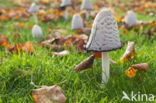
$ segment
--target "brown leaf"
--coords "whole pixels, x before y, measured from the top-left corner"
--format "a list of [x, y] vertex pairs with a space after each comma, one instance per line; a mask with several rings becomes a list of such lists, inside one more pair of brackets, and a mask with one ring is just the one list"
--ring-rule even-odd
[[137, 64], [130, 66], [128, 70], [125, 71], [125, 74], [130, 78], [131, 78], [135, 77], [138, 70], [142, 71], [147, 72], [148, 66], [148, 64], [146, 63], [140, 63], [142, 64]]
[[12, 50], [11, 52], [21, 53], [19, 52], [21, 52], [23, 48], [23, 44], [22, 43], [19, 43], [15, 44], [15, 45]]
[[133, 56], [136, 56], [135, 47], [135, 43], [133, 42], [128, 42], [128, 45], [126, 50], [122, 57], [120, 59], [121, 62], [124, 62], [129, 60], [135, 57]]
[[91, 56], [81, 62], [80, 64], [76, 65], [77, 66], [73, 69], [77, 72], [81, 72], [79, 71], [85, 70], [91, 68], [92, 68], [92, 67], [95, 57], [96, 56], [92, 55]]
[[146, 72], [147, 72], [148, 66], [148, 64], [146, 63], [140, 63], [142, 64], [137, 64], [130, 66], [132, 67], [139, 70]]
[[48, 38], [49, 40], [44, 41], [40, 43], [40, 45], [50, 47], [52, 46], [52, 48], [55, 44], [57, 46], [58, 45], [64, 47], [75, 46], [79, 52], [83, 52], [84, 50], [84, 46], [86, 43], [88, 39], [88, 36], [83, 34], [84, 35], [70, 35], [63, 37], [59, 35], [56, 35], [55, 38], [51, 39], [50, 40], [48, 36]]
[[32, 96], [35, 102], [36, 103], [64, 103], [66, 100], [66, 98], [62, 89], [58, 86], [54, 85], [55, 86], [43, 86], [42, 88], [36, 89], [32, 91]]

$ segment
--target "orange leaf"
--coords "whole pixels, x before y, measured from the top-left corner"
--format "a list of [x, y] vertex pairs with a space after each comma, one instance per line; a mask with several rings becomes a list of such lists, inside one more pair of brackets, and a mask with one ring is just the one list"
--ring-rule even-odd
[[4, 15], [0, 16], [0, 21], [8, 21], [10, 18], [7, 16]]
[[135, 68], [131, 67], [129, 69], [125, 71], [125, 74], [130, 78], [132, 78], [136, 76], [136, 74], [137, 70]]
[[22, 48], [22, 50], [29, 53], [33, 53], [34, 51], [34, 47], [30, 42], [26, 42]]
[[1, 47], [6, 47], [7, 46], [9, 41], [8, 42], [8, 37], [7, 39], [4, 35], [0, 35], [0, 47], [3, 46]]
[[102, 57], [102, 56], [101, 52], [93, 52], [93, 54], [96, 58], [101, 59]]
[[45, 4], [49, 4], [50, 2], [50, 0], [40, 0], [41, 3]]

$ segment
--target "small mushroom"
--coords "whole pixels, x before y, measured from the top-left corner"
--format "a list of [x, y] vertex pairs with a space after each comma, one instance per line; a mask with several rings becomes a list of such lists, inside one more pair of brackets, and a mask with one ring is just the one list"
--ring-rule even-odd
[[84, 27], [83, 20], [80, 15], [76, 14], [75, 14], [72, 19], [72, 30], [76, 30], [78, 31], [81, 30], [79, 31], [83, 30]]
[[122, 46], [120, 41], [119, 32], [116, 20], [115, 20], [114, 16], [110, 10], [111, 9], [105, 8], [98, 13], [94, 21], [90, 37], [87, 43], [86, 48], [88, 51], [101, 52], [102, 52], [102, 83], [107, 83], [109, 78], [110, 73], [110, 66], [109, 51], [112, 51], [121, 48]]
[[88, 19], [90, 15], [90, 13], [89, 12], [93, 9], [92, 4], [90, 0], [83, 0], [81, 7], [81, 8], [82, 11], [86, 11], [86, 19]]
[[128, 11], [127, 14], [124, 19], [126, 26], [131, 27], [137, 25], [138, 23], [136, 16], [134, 11]]
[[72, 4], [71, 0], [62, 0], [61, 5], [59, 5], [63, 8], [65, 8], [65, 12], [64, 17], [67, 21], [68, 17], [68, 7], [72, 5]]
[[42, 37], [42, 33], [43, 35], [41, 27], [38, 25], [34, 25], [32, 29], [32, 36], [35, 38], [41, 39]]
[[28, 10], [28, 12], [32, 13], [34, 17], [36, 25], [38, 23], [38, 19], [36, 15], [37, 12], [38, 14], [39, 10], [39, 9], [35, 2], [34, 3], [33, 2]]

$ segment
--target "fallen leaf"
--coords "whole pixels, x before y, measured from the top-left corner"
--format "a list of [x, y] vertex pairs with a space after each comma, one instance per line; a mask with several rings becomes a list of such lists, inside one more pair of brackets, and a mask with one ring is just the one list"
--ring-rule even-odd
[[24, 43], [26, 44], [18, 43], [14, 45], [10, 44], [6, 45], [8, 46], [6, 47], [9, 52], [13, 53], [14, 52], [18, 53], [22, 52], [33, 53], [34, 51], [34, 46], [29, 42]]
[[136, 56], [135, 45], [135, 43], [133, 42], [128, 42], [128, 45], [126, 50], [122, 57], [120, 59], [121, 62], [124, 62], [129, 60], [135, 57], [133, 56]]
[[95, 57], [96, 56], [92, 55], [91, 56], [81, 62], [80, 64], [76, 65], [77, 66], [73, 69], [77, 72], [81, 72], [79, 71], [85, 70], [91, 68], [92, 68], [92, 67]]
[[22, 49], [24, 52], [33, 53], [34, 51], [34, 47], [30, 42], [26, 42], [23, 46]]
[[50, 2], [50, 0], [40, 0], [40, 3], [45, 4], [49, 4]]
[[6, 21], [10, 20], [10, 18], [4, 15], [3, 15], [1, 16], [0, 17], [0, 21]]
[[66, 47], [75, 46], [79, 52], [84, 52], [85, 50], [85, 48], [84, 47], [88, 39], [88, 36], [83, 34], [84, 35], [70, 35], [63, 37], [59, 35], [55, 35], [54, 38], [50, 39], [49, 38], [48, 36], [48, 39], [50, 40], [47, 40], [40, 43], [42, 45], [50, 48], [55, 46], [56, 48], [59, 44], [59, 46]]
[[9, 42], [8, 38], [1, 34], [0, 35], [0, 47], [3, 46], [1, 47], [6, 47], [7, 46]]
[[11, 52], [21, 53], [19, 52], [21, 52], [23, 48], [23, 44], [22, 43], [19, 43], [15, 44], [16, 45], [12, 48]]
[[66, 96], [65, 98], [64, 92], [59, 86], [55, 85], [53, 86], [43, 86], [42, 88], [36, 89], [32, 91], [32, 96], [35, 102], [36, 103], [64, 103], [66, 100]]
[[148, 66], [148, 64], [146, 63], [142, 63], [140, 64], [136, 64], [131, 66], [131, 67], [142, 71], [147, 72]]
[[93, 54], [95, 57], [96, 58], [101, 59], [102, 57], [102, 56], [101, 52], [93, 52]]
[[58, 52], [54, 52], [54, 56], [62, 56], [69, 55], [71, 53], [67, 50], [63, 50], [65, 51]]
[[131, 78], [135, 77], [137, 72], [140, 71], [142, 71], [147, 72], [148, 66], [148, 64], [146, 63], [140, 63], [142, 64], [137, 64], [130, 66], [128, 70], [125, 71], [125, 74], [130, 78]]
[[129, 69], [125, 71], [125, 74], [130, 78], [132, 78], [136, 76], [137, 71], [138, 70], [132, 67], [129, 68]]

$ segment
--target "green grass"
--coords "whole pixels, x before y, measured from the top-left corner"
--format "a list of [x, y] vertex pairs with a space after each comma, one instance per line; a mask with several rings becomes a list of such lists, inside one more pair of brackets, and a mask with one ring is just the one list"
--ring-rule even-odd
[[[126, 101], [121, 101], [122, 96], [122, 90], [129, 94], [132, 90], [136, 93], [140, 92], [140, 93], [144, 94], [144, 93], [156, 95], [156, 36], [149, 38], [141, 32], [141, 33], [136, 32], [132, 30], [125, 34], [121, 31], [121, 41], [127, 44], [128, 41], [135, 41], [136, 45], [136, 49], [137, 55], [134, 59], [125, 63], [111, 64], [111, 76], [108, 83], [105, 87], [101, 82], [101, 59], [96, 59], [92, 69], [77, 73], [73, 70], [74, 66], [90, 55], [90, 53], [78, 53], [74, 47], [68, 48], [70, 51], [70, 55], [62, 57], [56, 57], [52, 56], [52, 51], [48, 49], [39, 47], [36, 42], [36, 40], [32, 38], [31, 33], [31, 28], [34, 23], [32, 18], [27, 22], [22, 22], [25, 24], [24, 28], [18, 29], [14, 29], [14, 24], [19, 21], [0, 22], [0, 33], [6, 35], [12, 43], [31, 41], [35, 46], [35, 53], [31, 55], [26, 53], [15, 54], [10, 54], [6, 53], [4, 49], [0, 47], [0, 103], [33, 103], [31, 95], [32, 90], [36, 88], [30, 84], [31, 80], [31, 76], [33, 73], [33, 80], [35, 84], [40, 86], [45, 85], [51, 86], [62, 81], [67, 80], [68, 81], [61, 85], [62, 88], [65, 92], [67, 99], [67, 103], [121, 103], [119, 102], [128, 103], [130, 102]], [[131, 79], [125, 76], [125, 70], [127, 70], [130, 65], [140, 63], [142, 63], [146, 61], [149, 65], [149, 69], [147, 73], [138, 73], [135, 78]], [[73, 34], [74, 32], [70, 30], [70, 21], [72, 20], [66, 21], [60, 20], [57, 22], [39, 23], [44, 32], [44, 37], [48, 36], [48, 29], [56, 26], [63, 28], [67, 30], [67, 32], [61, 35]], [[110, 57], [114, 60], [118, 61], [123, 54], [126, 48], [126, 44], [122, 49], [110, 53]], [[147, 16], [140, 14], [138, 16], [140, 20], [150, 20], [156, 18], [154, 17]], [[18, 31], [21, 35], [21, 40], [15, 40], [12, 35]], [[5, 2], [2, 3], [5, 5]]]

